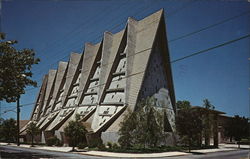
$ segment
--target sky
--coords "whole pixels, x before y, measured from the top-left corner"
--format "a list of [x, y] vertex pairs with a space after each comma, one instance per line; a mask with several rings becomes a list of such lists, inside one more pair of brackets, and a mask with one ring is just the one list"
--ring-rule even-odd
[[[172, 63], [172, 71], [174, 83], [176, 100], [189, 100], [193, 106], [203, 106], [203, 99], [207, 99], [213, 104], [217, 110], [225, 112], [229, 116], [237, 115], [249, 117], [250, 112], [249, 105], [250, 79], [249, 81], [250, 65], [250, 24], [250, 3], [246, 0], [91, 0], [2, 0], [1, 19], [1, 31], [7, 33], [7, 39], [19, 41], [15, 48], [21, 49], [26, 48], [31, 48], [35, 50], [36, 56], [40, 58], [41, 62], [32, 69], [34, 74], [32, 79], [37, 81], [39, 87], [41, 83], [43, 75], [47, 73], [49, 69], [56, 69], [59, 61], [68, 61], [71, 52], [75, 52], [82, 53], [86, 42], [96, 43], [102, 40], [103, 32], [108, 31], [115, 33], [125, 28], [128, 16], [139, 20], [163, 8], [166, 23], [169, 52], [171, 61], [178, 59], [197, 52], [219, 46], [215, 48], [187, 58]], [[21, 106], [21, 120], [29, 119], [34, 106], [34, 104], [39, 88], [29, 88], [28, 86], [26, 93], [22, 95], [20, 100]], [[8, 103], [1, 101], [1, 116], [4, 118], [16, 118], [15, 107], [17, 103]], [[8, 109], [13, 111], [4, 112]]]

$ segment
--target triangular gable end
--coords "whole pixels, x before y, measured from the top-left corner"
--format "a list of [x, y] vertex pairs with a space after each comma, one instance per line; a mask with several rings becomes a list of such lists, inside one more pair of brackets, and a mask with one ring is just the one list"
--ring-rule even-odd
[[171, 130], [169, 131], [175, 131], [175, 98], [173, 97], [174, 93], [173, 83], [172, 79], [171, 68], [168, 49], [166, 37], [165, 24], [163, 14], [161, 18], [161, 19], [153, 45], [153, 47], [147, 67], [143, 80], [138, 99], [138, 101], [149, 96], [154, 96], [156, 99], [156, 105], [161, 108], [163, 108], [165, 112], [167, 115], [166, 123], [171, 126]]
[[[135, 49], [130, 51], [132, 52], [128, 52], [128, 56], [127, 81], [127, 86], [126, 93], [127, 97], [126, 101], [130, 110], [134, 110], [138, 99], [138, 95], [141, 88], [141, 87], [145, 73], [150, 57], [157, 32], [157, 31], [159, 27], [160, 20], [163, 14], [163, 10], [161, 10], [139, 21], [134, 25], [132, 26], [136, 29], [130, 28], [136, 32], [135, 43]], [[127, 32], [132, 35], [127, 35], [129, 36], [133, 36], [133, 32]]]

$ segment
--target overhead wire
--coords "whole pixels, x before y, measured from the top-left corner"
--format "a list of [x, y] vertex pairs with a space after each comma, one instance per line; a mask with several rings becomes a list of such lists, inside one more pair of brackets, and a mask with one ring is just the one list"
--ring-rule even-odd
[[[170, 61], [170, 63], [174, 63], [179, 61], [182, 60], [198, 55], [209, 51], [214, 49], [228, 45], [236, 42], [250, 37], [250, 33], [248, 34], [235, 39], [225, 42], [209, 48], [198, 51], [199, 52], [192, 53], [186, 56], [176, 59], [172, 61]], [[20, 107], [32, 105], [37, 103], [36, 102], [32, 102], [32, 103], [21, 104]], [[127, 76], [123, 77], [126, 78], [137, 75], [144, 72], [145, 71], [143, 71]], [[107, 83], [105, 83], [95, 86], [87, 88], [89, 89], [96, 88], [102, 86], [100, 85], [104, 85]], [[153, 48], [149, 48], [142, 51], [136, 53], [141, 53], [147, 50], [151, 49]], [[80, 91], [78, 91], [78, 93], [84, 91], [82, 90]], [[62, 97], [66, 97], [66, 95], [62, 95], [64, 96], [60, 96]], [[47, 99], [49, 100], [44, 100], [47, 101], [52, 99]], [[54, 99], [58, 99], [56, 98], [51, 98]], [[115, 79], [114, 81], [116, 81]], [[118, 82], [118, 79], [117, 80]]]
[[[209, 29], [219, 25], [227, 22], [240, 17], [246, 15], [250, 13], [250, 11], [245, 11], [247, 12], [244, 12], [238, 15], [225, 19], [221, 21], [208, 26], [200, 29], [193, 32], [189, 33], [183, 35], [168, 41], [169, 43], [185, 38], [189, 36], [191, 36], [198, 33]], [[25, 90], [26, 92], [32, 90], [39, 88], [42, 85], [38, 85], [40, 86], [36, 87]], [[59, 60], [59, 61], [66, 57], [70, 56], [68, 55], [66, 56]], [[97, 40], [99, 38], [98, 36]], [[56, 64], [58, 62], [57, 60]]]
[[[186, 7], [195, 2], [197, 1], [194, 0], [192, 1], [191, 1], [187, 3], [186, 3], [181, 7], [176, 9], [171, 12], [169, 12], [171, 13], [167, 16], [172, 15], [176, 13], [182, 9], [186, 8]], [[145, 7], [144, 7], [140, 9], [140, 11], [135, 13], [134, 16], [136, 16], [143, 12], [144, 11], [152, 7], [152, 5], [150, 5]], [[124, 23], [126, 22], [121, 22], [123, 23], [120, 23], [116, 25], [109, 29], [110, 30], [112, 31], [113, 30], [117, 28], [123, 24]], [[65, 56], [55, 62], [51, 64], [51, 66], [58, 63], [60, 61], [70, 56], [68, 55]], [[91, 41], [94, 42], [103, 36], [102, 34], [93, 40]], [[39, 88], [40, 87], [34, 87], [36, 88], [31, 88], [27, 91], [32, 90]], [[107, 27], [106, 31], [108, 29]]]
[[167, 42], [171, 42], [170, 43], [172, 42], [188, 37], [201, 32], [209, 29], [219, 25], [222, 24], [223, 24], [230, 21], [240, 17], [246, 15], [250, 13], [250, 11], [245, 11], [247, 12], [244, 12], [238, 15], [228, 18], [218, 22], [202, 28], [193, 32], [188, 33], [172, 39]]

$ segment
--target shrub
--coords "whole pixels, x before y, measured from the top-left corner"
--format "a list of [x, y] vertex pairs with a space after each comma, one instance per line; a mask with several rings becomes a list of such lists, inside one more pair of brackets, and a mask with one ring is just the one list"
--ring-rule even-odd
[[[89, 148], [94, 148], [98, 147], [102, 144], [103, 146], [102, 141], [100, 138], [95, 138], [91, 139], [91, 140], [88, 145]], [[104, 145], [104, 147], [105, 147], [105, 146]]]
[[79, 149], [83, 149], [88, 146], [86, 143], [79, 143], [78, 146]]
[[104, 144], [102, 143], [98, 143], [97, 148], [100, 150], [106, 150], [106, 148]]
[[119, 147], [117, 143], [115, 143], [112, 145], [112, 149], [118, 149]]
[[49, 146], [53, 146], [54, 145], [58, 146], [62, 145], [61, 141], [55, 136], [51, 137], [49, 137], [46, 142], [47, 145]]
[[112, 149], [110, 148], [112, 148], [112, 143], [110, 142], [107, 143], [108, 148]]

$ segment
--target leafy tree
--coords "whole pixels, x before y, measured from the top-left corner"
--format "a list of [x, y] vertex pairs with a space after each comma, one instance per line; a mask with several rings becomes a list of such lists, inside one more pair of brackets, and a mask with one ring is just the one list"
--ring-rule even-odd
[[40, 133], [40, 129], [37, 127], [35, 122], [31, 122], [27, 127], [27, 131], [26, 129], [28, 135], [32, 136], [31, 137], [31, 146], [34, 146], [34, 137]]
[[17, 41], [13, 40], [6, 41], [5, 39], [5, 35], [2, 33], [0, 33], [0, 93], [0, 100], [5, 100], [8, 102], [14, 102], [18, 99], [20, 95], [25, 93], [24, 88], [27, 86], [36, 86], [37, 84], [36, 82], [30, 79], [31, 78], [33, 74], [31, 70], [33, 64], [37, 64], [40, 60], [37, 58], [35, 58], [35, 54], [34, 50], [30, 49], [25, 49], [19, 50], [13, 47], [15, 43], [16, 45]]
[[118, 141], [121, 146], [125, 148], [136, 147], [142, 148], [149, 147], [154, 147], [158, 145], [162, 140], [165, 136], [164, 129], [164, 120], [162, 111], [156, 110], [158, 109], [154, 107], [155, 105], [155, 100], [153, 97], [149, 97], [144, 100], [140, 101], [137, 106], [137, 109], [133, 113], [129, 112], [121, 124], [121, 129], [120, 127], [119, 133], [120, 137]]
[[230, 120], [225, 128], [225, 135], [230, 138], [230, 140], [231, 142], [233, 137], [236, 141], [240, 141], [242, 138], [246, 138], [250, 137], [249, 132], [250, 134], [249, 130], [249, 126], [248, 119], [244, 117], [241, 117], [238, 115], [235, 116]]
[[208, 109], [214, 110], [215, 109], [215, 105], [214, 107], [208, 99], [204, 99], [203, 102], [203, 106]]
[[16, 141], [16, 135], [17, 129], [16, 122], [13, 118], [9, 118], [11, 119], [3, 120], [2, 122], [0, 130], [1, 138], [4, 141], [9, 143], [12, 142]]
[[67, 136], [70, 140], [72, 144], [72, 151], [75, 151], [75, 147], [78, 145], [81, 140], [81, 139], [85, 138], [85, 136], [87, 132], [87, 131], [83, 125], [82, 124], [80, 120], [80, 116], [78, 115], [76, 115], [76, 120], [74, 121], [70, 121], [69, 123], [64, 129], [65, 136]]
[[191, 108], [191, 105], [189, 101], [183, 100], [185, 101], [177, 101], [176, 105], [177, 109], [180, 109], [178, 110], [183, 109], [187, 109]]
[[191, 146], [199, 143], [200, 135], [201, 137], [203, 127], [202, 123], [201, 112], [197, 109], [192, 109], [189, 101], [178, 101], [177, 103], [177, 107], [182, 108], [178, 110], [178, 114], [176, 117], [176, 126], [177, 132], [179, 135], [183, 143], [184, 143], [189, 146], [189, 151], [190, 153]]
[[132, 113], [130, 110], [126, 116], [125, 116], [123, 121], [121, 122], [121, 126], [119, 131], [120, 137], [118, 141], [121, 146], [125, 148], [127, 148], [132, 147], [133, 143], [134, 130], [136, 129], [137, 120], [136, 113]]

